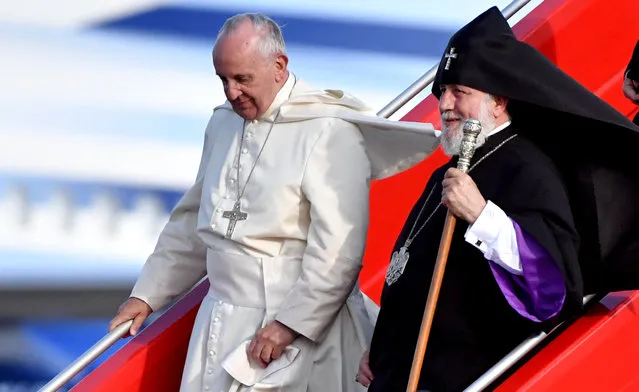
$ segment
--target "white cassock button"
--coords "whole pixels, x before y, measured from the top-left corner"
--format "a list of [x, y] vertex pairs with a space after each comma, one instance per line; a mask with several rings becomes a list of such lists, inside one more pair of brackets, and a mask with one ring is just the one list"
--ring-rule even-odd
[[243, 154], [247, 154], [248, 152], [248, 148], [243, 148], [242, 152]]
[[213, 321], [215, 322], [213, 323], [218, 323], [219, 322], [219, 318], [217, 317], [215, 317]]
[[215, 229], [217, 226], [217, 224], [213, 223], [212, 225], [211, 223], [211, 228]]
[[231, 178], [229, 179], [230, 183], [234, 183], [235, 181], [235, 179]]
[[209, 386], [205, 386], [204, 388], [206, 391], [210, 390], [210, 387]]
[[217, 337], [215, 334], [212, 334], [211, 337], [211, 339], [215, 341]]
[[211, 350], [209, 353], [209, 354], [212, 358], [215, 354], [215, 351]]
[[212, 372], [212, 369], [208, 369], [207, 372], [209, 374], [213, 373]]
[[216, 212], [219, 212], [217, 213], [222, 212], [222, 208], [218, 208], [220, 207], [216, 208]]

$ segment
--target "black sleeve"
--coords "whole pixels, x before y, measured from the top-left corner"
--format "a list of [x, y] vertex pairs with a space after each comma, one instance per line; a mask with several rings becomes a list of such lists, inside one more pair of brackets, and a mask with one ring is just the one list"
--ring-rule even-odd
[[556, 263], [564, 278], [566, 286], [566, 298], [563, 311], [572, 312], [581, 309], [584, 292], [584, 287], [579, 258], [580, 237], [572, 214], [569, 196], [561, 175], [550, 159], [542, 154], [528, 150], [520, 158], [520, 162], [510, 174], [509, 179], [510, 188], [517, 191], [504, 193], [503, 200], [495, 201], [518, 225], [540, 245], [544, 248]]

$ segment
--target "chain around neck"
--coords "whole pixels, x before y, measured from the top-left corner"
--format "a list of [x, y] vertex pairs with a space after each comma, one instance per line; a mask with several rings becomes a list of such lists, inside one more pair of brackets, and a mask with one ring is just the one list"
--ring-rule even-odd
[[[422, 214], [428, 202], [433, 194], [437, 184], [434, 184], [430, 192], [422, 206], [415, 220], [407, 238], [405, 242], [404, 247], [408, 248], [412, 242], [419, 234], [423, 230], [427, 224], [442, 205], [441, 200], [435, 208], [413, 236], [413, 233]], [[503, 141], [495, 147], [482, 157], [470, 167], [467, 173], [471, 172], [476, 166], [491, 155], [508, 142], [518, 136], [516, 133]]]
[[279, 112], [278, 113], [273, 121], [270, 126], [268, 132], [248, 175], [246, 181], [240, 191], [240, 162], [242, 153], [244, 146], [245, 137], [247, 125], [248, 120], [245, 120], [240, 140], [240, 144], [238, 150], [236, 166], [236, 175], [237, 179], [236, 181], [237, 203], [242, 198], [245, 191], [252, 175], [258, 163], [260, 157], [264, 149], [269, 138], [272, 130], [276, 122]]

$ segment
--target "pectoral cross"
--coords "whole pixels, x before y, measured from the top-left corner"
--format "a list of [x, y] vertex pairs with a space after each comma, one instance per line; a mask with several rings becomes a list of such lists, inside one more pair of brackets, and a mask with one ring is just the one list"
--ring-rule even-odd
[[452, 59], [456, 59], [457, 58], [457, 54], [455, 52], [455, 48], [453, 47], [451, 47], [450, 52], [444, 55], [446, 56], [443, 56], [447, 59], [446, 64], [444, 68], [445, 70], [449, 70], [449, 69]]
[[226, 234], [227, 239], [231, 238], [235, 228], [237, 222], [239, 221], [246, 220], [248, 215], [247, 213], [241, 211], [240, 206], [240, 201], [237, 201], [234, 205], [233, 209], [228, 211], [224, 211], [222, 217], [229, 220], [229, 222]]

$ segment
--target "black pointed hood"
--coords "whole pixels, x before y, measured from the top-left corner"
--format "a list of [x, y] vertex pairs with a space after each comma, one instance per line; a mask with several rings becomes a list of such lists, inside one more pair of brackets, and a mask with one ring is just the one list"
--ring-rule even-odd
[[[600, 131], [599, 126], [612, 127], [623, 133], [622, 138], [628, 137], [639, 140], [636, 134], [639, 130], [632, 122], [606, 102], [602, 100], [561, 70], [536, 49], [528, 44], [517, 39], [507, 21], [497, 7], [492, 7], [480, 15], [452, 36], [442, 56], [433, 85], [432, 92], [439, 100], [441, 93], [440, 88], [441, 84], [460, 84], [495, 95], [509, 98], [508, 110], [514, 121], [536, 133], [538, 128], [562, 121], [569, 128], [581, 131], [585, 128]], [[567, 132], [556, 136], [577, 140], [582, 139], [586, 134], [577, 135]], [[599, 150], [600, 145], [596, 144], [593, 149]], [[631, 135], [625, 135], [630, 131]]]

